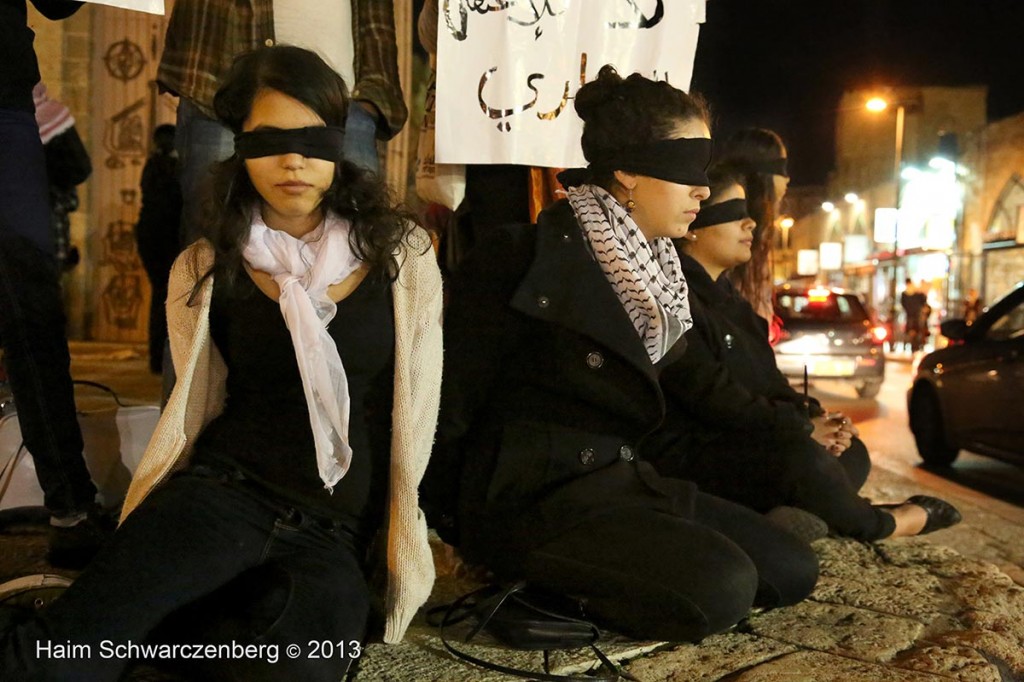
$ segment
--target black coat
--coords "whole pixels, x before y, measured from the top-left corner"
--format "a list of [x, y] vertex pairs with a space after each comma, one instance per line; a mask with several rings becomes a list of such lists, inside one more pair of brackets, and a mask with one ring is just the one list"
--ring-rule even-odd
[[693, 501], [659, 489], [657, 474], [636, 456], [643, 439], [662, 422], [666, 405], [659, 383], [659, 370], [684, 351], [685, 343], [679, 341], [657, 367], [651, 363], [640, 338], [590, 250], [568, 204], [564, 200], [542, 213], [537, 224], [496, 228], [460, 268], [452, 284], [445, 320], [445, 367], [437, 442], [424, 488], [425, 506], [437, 514], [457, 498], [463, 552], [480, 559], [483, 545], [500, 547], [495, 552], [510, 558], [591, 516], [626, 505], [653, 504], [686, 513]]
[[726, 276], [714, 281], [697, 261], [683, 255], [683, 270], [687, 279], [694, 326], [686, 335], [688, 345], [686, 354], [663, 372], [661, 380], [668, 402], [668, 411], [663, 428], [650, 440], [644, 455], [655, 461], [665, 474], [673, 469], [666, 461], [700, 450], [728, 432], [763, 443], [781, 442], [800, 434], [808, 435], [814, 430], [809, 418], [823, 413], [820, 404], [793, 389], [779, 370], [768, 337], [767, 324], [732, 286]]

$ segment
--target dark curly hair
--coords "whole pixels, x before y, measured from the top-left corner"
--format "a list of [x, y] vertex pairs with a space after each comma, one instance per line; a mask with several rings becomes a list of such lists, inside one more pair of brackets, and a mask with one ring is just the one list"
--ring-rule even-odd
[[[686, 93], [663, 81], [655, 81], [635, 73], [623, 79], [612, 65], [605, 65], [600, 69], [597, 78], [583, 85], [576, 94], [574, 106], [584, 125], [581, 141], [583, 152], [588, 161], [600, 158], [613, 157], [625, 149], [669, 138], [679, 123], [695, 119], [710, 125], [710, 114], [705, 100], [699, 95]], [[609, 190], [613, 180], [612, 172], [597, 174], [595, 183]]]
[[[274, 90], [296, 99], [320, 116], [328, 126], [345, 127], [349, 98], [344, 81], [315, 53], [298, 47], [275, 46], [255, 50], [240, 56], [235, 60], [214, 98], [214, 110], [218, 119], [235, 133], [240, 133], [257, 95], [264, 89]], [[372, 271], [384, 273], [390, 279], [396, 278], [399, 266], [395, 253], [416, 219], [396, 205], [386, 184], [376, 175], [340, 158], [336, 161], [333, 182], [322, 197], [320, 206], [351, 222], [350, 241], [353, 251]], [[214, 165], [204, 201], [200, 232], [212, 243], [215, 254], [213, 268], [197, 279], [191, 298], [195, 298], [203, 282], [212, 274], [232, 284], [242, 270], [242, 252], [249, 234], [252, 207], [262, 200], [250, 179], [243, 160], [235, 155]]]
[[721, 162], [742, 170], [743, 183], [747, 197], [748, 213], [756, 224], [753, 235], [752, 256], [749, 261], [730, 270], [730, 277], [734, 285], [757, 311], [762, 301], [769, 297], [772, 290], [771, 274], [772, 254], [775, 231], [776, 207], [781, 199], [777, 194], [772, 174], [750, 169], [753, 162], [775, 160], [785, 155], [787, 149], [779, 135], [769, 129], [749, 128], [738, 131], [725, 142], [722, 149]]

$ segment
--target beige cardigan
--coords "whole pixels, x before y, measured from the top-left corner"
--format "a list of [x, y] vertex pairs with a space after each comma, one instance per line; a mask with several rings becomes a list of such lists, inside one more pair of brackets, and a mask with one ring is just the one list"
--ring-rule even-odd
[[[418, 506], [418, 487], [430, 455], [439, 407], [442, 360], [441, 310], [442, 306], [441, 278], [427, 233], [417, 227], [399, 257], [400, 275], [392, 287], [395, 328], [395, 364], [391, 456], [388, 499], [386, 622], [384, 640], [390, 644], [400, 641], [417, 609], [428, 599], [435, 575], [425, 519]], [[186, 304], [198, 275], [207, 271], [214, 260], [210, 243], [202, 241], [193, 244], [175, 262], [170, 277], [167, 304], [167, 319], [173, 362], [178, 371], [176, 384], [128, 490], [122, 513], [124, 520], [169, 473], [185, 468], [198, 433], [223, 410], [227, 368], [210, 335], [209, 318], [213, 279], [207, 278], [193, 306]]]

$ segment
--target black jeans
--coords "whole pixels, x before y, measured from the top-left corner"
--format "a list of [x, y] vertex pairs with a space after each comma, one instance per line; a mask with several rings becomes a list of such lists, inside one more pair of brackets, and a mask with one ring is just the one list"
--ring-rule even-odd
[[[693, 642], [728, 628], [747, 615], [752, 605], [775, 607], [796, 603], [809, 595], [817, 581], [818, 563], [812, 547], [745, 507], [694, 491], [688, 482], [639, 474], [633, 482], [627, 479], [618, 487], [605, 487], [605, 495], [594, 494], [590, 511], [564, 506], [548, 498], [545, 503], [581, 519], [560, 533], [532, 544], [515, 541], [514, 551], [499, 528], [463, 537], [463, 553], [488, 565], [502, 580], [526, 579], [533, 586], [584, 600], [587, 614], [599, 625], [641, 639]], [[649, 494], [654, 484], [660, 494]]]
[[0, 340], [26, 449], [32, 454], [46, 507], [57, 516], [88, 510], [97, 493], [84, 463], [82, 435], [76, 417], [64, 312], [55, 260], [43, 151], [34, 117], [30, 114], [0, 110], [0, 287]]
[[782, 504], [808, 510], [824, 520], [835, 533], [865, 541], [877, 540], [891, 535], [895, 528], [894, 518], [858, 495], [870, 469], [870, 458], [862, 441], [854, 437], [853, 444], [838, 458], [808, 436], [801, 435], [779, 442], [757, 440], [744, 435], [723, 434], [720, 438], [701, 448], [682, 453], [673, 461], [664, 460], [658, 465], [662, 473], [693, 481], [704, 491], [764, 512]]
[[[320, 680], [336, 682], [344, 676], [364, 637], [370, 601], [362, 564], [350, 534], [335, 524], [273, 502], [267, 496], [229, 475], [201, 467], [176, 476], [151, 494], [124, 522], [113, 538], [63, 596], [37, 616], [5, 633], [0, 640], [3, 679], [103, 682], [117, 680], [131, 662], [111, 647], [142, 643], [156, 633], [155, 639], [194, 645], [210, 643], [259, 647], [252, 656], [222, 655], [203, 662], [204, 676], [233, 680]], [[39, 643], [85, 644], [90, 654], [71, 660], [37, 654]], [[298, 646], [296, 658], [288, 655], [288, 646]], [[173, 662], [180, 663], [185, 656], [176, 655]]]
[[797, 603], [809, 595], [817, 581], [818, 565], [813, 549], [754, 512], [724, 500], [698, 492], [692, 519], [641, 507], [626, 508], [609, 515], [590, 519], [550, 542], [528, 553], [524, 577], [535, 586], [584, 599], [587, 613], [600, 625], [637, 638], [673, 641], [695, 641], [728, 628], [746, 616], [752, 606], [777, 607]]

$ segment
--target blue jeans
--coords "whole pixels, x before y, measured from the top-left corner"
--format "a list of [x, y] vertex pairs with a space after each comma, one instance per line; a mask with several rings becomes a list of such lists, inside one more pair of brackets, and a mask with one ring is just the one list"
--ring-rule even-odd
[[[218, 121], [207, 116], [186, 98], [181, 98], [178, 106], [175, 145], [179, 158], [179, 171], [184, 200], [182, 216], [182, 244], [187, 245], [200, 236], [200, 220], [201, 202], [204, 195], [202, 188], [210, 173], [210, 165], [228, 158], [234, 153], [233, 133]], [[347, 160], [374, 173], [380, 172], [376, 145], [376, 123], [371, 115], [354, 101], [349, 106], [344, 147], [344, 155]]]
[[[61, 598], [38, 614], [0, 634], [0, 667], [6, 679], [116, 681], [132, 661], [123, 658], [102, 656], [103, 646], [150, 643], [263, 645], [263, 653], [250, 659], [224, 659], [188, 663], [201, 668], [201, 679], [338, 681], [342, 679], [365, 632], [370, 600], [362, 564], [350, 535], [344, 528], [276, 502], [233, 473], [200, 466], [177, 475], [157, 489], [127, 518], [111, 540]], [[92, 655], [71, 660], [37, 655], [37, 642], [69, 643], [88, 646]], [[333, 642], [333, 655], [317, 658], [310, 642]], [[285, 648], [297, 644], [301, 655], [290, 659]]]
[[95, 500], [96, 489], [84, 464], [82, 436], [76, 416], [64, 311], [53, 248], [45, 163], [38, 131], [33, 114], [0, 110], [0, 287], [0, 340], [26, 449], [32, 454], [46, 507], [57, 517], [88, 510]]

